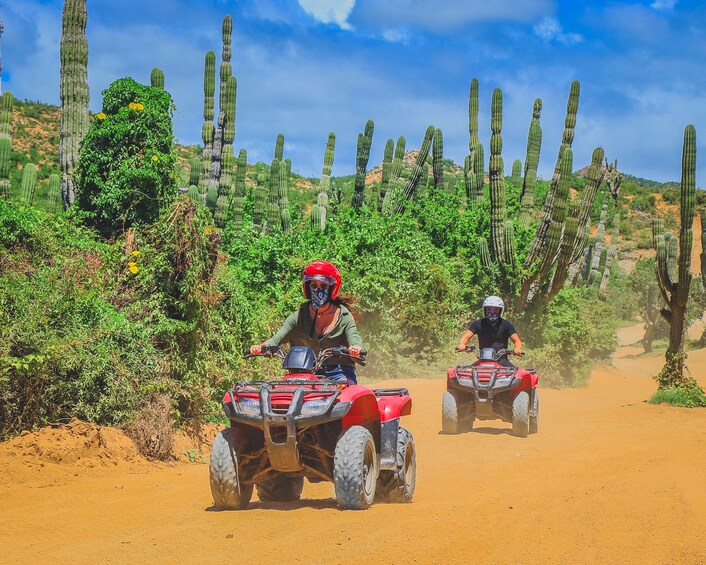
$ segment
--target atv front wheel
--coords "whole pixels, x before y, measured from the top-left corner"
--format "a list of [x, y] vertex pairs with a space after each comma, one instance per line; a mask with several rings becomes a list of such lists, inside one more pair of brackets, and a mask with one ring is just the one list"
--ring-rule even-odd
[[534, 400], [532, 409], [530, 413], [529, 420], [529, 434], [534, 434], [538, 432], [538, 427], [539, 413], [538, 415], [539, 407], [539, 398], [538, 393], [535, 389], [534, 396]]
[[519, 437], [527, 437], [529, 432], [530, 421], [529, 406], [529, 394], [525, 391], [521, 391], [515, 398], [512, 405], [513, 420], [512, 423], [512, 435]]
[[442, 400], [442, 432], [445, 434], [457, 434], [465, 431], [469, 431], [473, 428], [474, 419], [472, 415], [464, 416], [460, 414], [458, 398], [454, 390], [447, 390], [444, 394]]
[[341, 436], [336, 445], [334, 456], [334, 471], [333, 475], [335, 492], [338, 504], [345, 509], [363, 510], [368, 508], [374, 500], [378, 466], [375, 444], [372, 436], [368, 430], [361, 426], [352, 426]]
[[211, 450], [210, 461], [210, 484], [215, 507], [233, 510], [247, 508], [253, 492], [253, 485], [245, 485], [240, 482], [239, 457], [247, 448], [247, 440], [237, 428], [229, 428], [221, 431], [215, 439]]
[[257, 494], [261, 502], [292, 502], [300, 499], [303, 488], [304, 481], [304, 477], [293, 477], [282, 474], [277, 474], [271, 478], [258, 483], [256, 487]]
[[408, 503], [412, 501], [416, 484], [416, 452], [412, 434], [401, 426], [398, 431], [396, 454], [396, 470], [380, 471], [376, 488], [376, 499], [386, 502], [395, 503]]

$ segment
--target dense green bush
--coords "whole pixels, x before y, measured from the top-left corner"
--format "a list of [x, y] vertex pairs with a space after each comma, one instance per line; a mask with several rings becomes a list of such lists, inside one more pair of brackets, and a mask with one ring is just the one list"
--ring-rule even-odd
[[87, 212], [86, 221], [105, 235], [113, 235], [135, 224], [154, 223], [162, 208], [177, 196], [176, 175], [171, 116], [173, 109], [172, 97], [163, 89], [140, 85], [128, 77], [114, 82], [103, 93], [103, 111], [96, 115], [85, 138], [82, 142], [77, 170], [77, 207]]

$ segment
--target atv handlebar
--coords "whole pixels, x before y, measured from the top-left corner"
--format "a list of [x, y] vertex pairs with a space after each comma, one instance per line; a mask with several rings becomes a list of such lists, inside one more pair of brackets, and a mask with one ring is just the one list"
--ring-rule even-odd
[[507, 355], [522, 356], [526, 355], [523, 352], [519, 353], [515, 352], [515, 350], [511, 349], [499, 349], [496, 354], [496, 358], [503, 357], [501, 356]]
[[[334, 356], [341, 356], [346, 357], [355, 363], [364, 366], [366, 365], [367, 350], [361, 350], [359, 354], [354, 354], [349, 352], [349, 348], [345, 346], [340, 346], [327, 349], [321, 351], [317, 357], [316, 366], [317, 368], [321, 367], [324, 361]], [[261, 352], [252, 352], [252, 348], [246, 348], [244, 352], [244, 358], [250, 358], [259, 356], [284, 358], [285, 355], [278, 345], [260, 345], [252, 347], [259, 347]]]
[[477, 348], [473, 345], [466, 345], [464, 349], [460, 349], [456, 348], [455, 351], [456, 353], [467, 352], [467, 353], [474, 352], [476, 349]]

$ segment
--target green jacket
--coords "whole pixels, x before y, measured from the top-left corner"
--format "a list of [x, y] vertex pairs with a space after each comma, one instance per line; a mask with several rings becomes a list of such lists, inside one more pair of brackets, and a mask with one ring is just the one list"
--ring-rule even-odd
[[[339, 317], [333, 329], [320, 338], [313, 336], [313, 324], [314, 320], [311, 316], [309, 308], [310, 302], [306, 302], [296, 311], [289, 316], [276, 334], [266, 341], [270, 345], [279, 345], [285, 341], [291, 346], [300, 345], [312, 348], [316, 355], [321, 351], [332, 347], [347, 346], [364, 346], [353, 317], [349, 310], [341, 303]], [[333, 357], [326, 364], [352, 364], [350, 360]]]

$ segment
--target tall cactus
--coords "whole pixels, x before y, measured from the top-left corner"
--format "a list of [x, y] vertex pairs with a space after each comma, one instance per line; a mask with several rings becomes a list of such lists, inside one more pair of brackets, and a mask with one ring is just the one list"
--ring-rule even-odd
[[437, 127], [434, 132], [432, 153], [433, 159], [433, 178], [434, 186], [437, 191], [444, 189], [443, 153], [443, 136], [442, 131]]
[[476, 185], [475, 184], [474, 199], [474, 203], [479, 203], [483, 200], [485, 183], [484, 180], [485, 175], [484, 164], [484, 149], [483, 145], [479, 143], [475, 148], [472, 155], [473, 159], [473, 168]]
[[[590, 211], [603, 178], [603, 170], [601, 166], [601, 161], [603, 157], [603, 149], [599, 147], [594, 150], [592, 157], [592, 161], [588, 174], [589, 180], [582, 194], [580, 202], [572, 202], [565, 223], [557, 265], [548, 294], [546, 299], [551, 300], [565, 284], [571, 265], [582, 259], [586, 243]], [[607, 213], [607, 205], [602, 215], [603, 230]]]
[[396, 144], [388, 181], [388, 186], [383, 199], [382, 208], [383, 214], [389, 214], [393, 212], [400, 200], [402, 188], [400, 179], [406, 147], [406, 141], [404, 137], [400, 135]]
[[282, 230], [286, 233], [290, 231], [291, 225], [291, 219], [289, 207], [288, 192], [291, 162], [288, 158], [282, 163], [280, 164], [279, 173], [279, 203], [280, 217]]
[[369, 159], [374, 129], [374, 122], [368, 119], [363, 133], [358, 136], [356, 159], [356, 171], [352, 201], [352, 205], [354, 209], [358, 210], [363, 206], [366, 172], [367, 166]]
[[247, 153], [245, 149], [241, 149], [236, 163], [235, 179], [233, 184], [232, 203], [232, 211], [233, 225], [235, 229], [241, 229], [243, 224], [245, 192], [245, 183], [247, 164]]
[[427, 129], [421, 147], [414, 164], [412, 170], [410, 177], [405, 187], [403, 196], [394, 208], [394, 213], [402, 213], [404, 209], [404, 200], [412, 200], [418, 183], [421, 177], [423, 170], [423, 166], [425, 166], [427, 157], [430, 151], [435, 129], [433, 125], [429, 125]]
[[516, 187], [520, 187], [522, 170], [522, 163], [519, 159], [513, 160], [511, 180], [512, 184]]
[[60, 129], [60, 155], [62, 195], [63, 207], [67, 208], [74, 202], [76, 195], [73, 174], [78, 161], [79, 146], [89, 128], [89, 89], [87, 80], [88, 44], [85, 31], [87, 22], [86, 0], [64, 0], [62, 19], [62, 32], [60, 44], [60, 104], [61, 108]]
[[215, 126], [213, 121], [215, 114], [215, 61], [216, 59], [214, 51], [208, 51], [205, 56], [204, 69], [204, 112], [203, 110], [204, 123], [202, 127], [202, 139], [204, 146], [202, 153], [202, 161], [200, 173], [199, 189], [202, 195], [206, 194], [213, 152], [213, 146], [215, 134]]
[[491, 269], [492, 265], [489, 246], [487, 241], [485, 237], [480, 237], [478, 244], [480, 260], [482, 267], [486, 269]]
[[533, 109], [533, 116], [529, 128], [523, 180], [521, 198], [521, 210], [520, 220], [523, 226], [529, 226], [532, 218], [532, 212], [534, 205], [534, 189], [536, 184], [537, 170], [541, 148], [542, 132], [540, 120], [542, 105], [542, 100], [538, 98], [534, 100]]
[[330, 132], [328, 138], [324, 154], [324, 163], [322, 169], [319, 192], [316, 205], [317, 215], [314, 217], [314, 209], [312, 209], [312, 226], [316, 217], [319, 223], [317, 227], [321, 229], [325, 229], [328, 207], [331, 199], [330, 176], [332, 171], [332, 167], [334, 159], [335, 145], [335, 132]]
[[27, 163], [24, 168], [21, 183], [20, 198], [25, 204], [32, 205], [34, 198], [36, 182], [37, 167], [31, 163]]
[[391, 138], [387, 140], [384, 151], [382, 169], [380, 191], [377, 206], [378, 211], [382, 211], [382, 206], [384, 199], [389, 187], [389, 182], [392, 169], [392, 162], [394, 150], [394, 142]]
[[[680, 209], [680, 235], [678, 245], [678, 259], [669, 251], [664, 233], [657, 235], [657, 281], [667, 307], [661, 311], [670, 326], [669, 346], [666, 353], [666, 363], [657, 378], [660, 388], [665, 388], [684, 385], [691, 381], [690, 377], [684, 375], [684, 364], [685, 360], [684, 341], [686, 326], [686, 309], [692, 276], [690, 271], [692, 242], [693, 236], [692, 229], [696, 189], [695, 182], [696, 160], [696, 133], [693, 125], [686, 125], [683, 146]], [[676, 242], [670, 243], [669, 247], [676, 247]]]
[[702, 208], [700, 212], [701, 232], [701, 249], [702, 251], [700, 255], [700, 270], [702, 278], [702, 285], [706, 288], [706, 208]]
[[0, 198], [9, 199], [11, 196], [11, 187], [9, 178], [10, 174], [10, 158], [12, 145], [11, 140], [11, 134], [12, 114], [14, 98], [10, 91], [6, 91], [2, 96], [0, 103]]
[[553, 216], [560, 177], [564, 151], [572, 145], [578, 107], [580, 88], [579, 81], [573, 81], [570, 88], [564, 130], [556, 164], [549, 191], [545, 200], [541, 217], [537, 227], [537, 231], [525, 260], [525, 268], [530, 269], [538, 258], [544, 247], [547, 235]]
[[[217, 187], [220, 195], [231, 186], [228, 178], [227, 189], [220, 188], [224, 165], [223, 161], [225, 146], [231, 146], [229, 153], [232, 158], [232, 142], [235, 131], [235, 112], [237, 83], [232, 75], [231, 56], [232, 30], [232, 19], [230, 15], [225, 15], [222, 24], [222, 55], [219, 75], [220, 79], [219, 94], [219, 110], [215, 132], [211, 160], [211, 165], [207, 185]], [[232, 166], [232, 160], [227, 164]]]
[[267, 205], [267, 192], [265, 188], [265, 181], [266, 177], [262, 172], [256, 176], [256, 186], [254, 192], [253, 217], [253, 224], [258, 227], [261, 227], [264, 219]]
[[658, 287], [656, 283], [652, 281], [649, 285], [645, 295], [645, 322], [644, 326], [645, 332], [641, 342], [646, 353], [652, 352], [652, 343], [654, 339], [657, 325], [660, 318], [660, 295]]
[[284, 138], [284, 135], [281, 133], [279, 133], [276, 138], [274, 154], [274, 159], [281, 161], [283, 160]]
[[478, 80], [474, 78], [470, 82], [469, 101], [469, 155], [472, 156], [474, 151], [479, 144], [478, 129], [479, 95]]
[[161, 69], [154, 67], [151, 72], [150, 79], [151, 86], [157, 88], [164, 89], [165, 81], [164, 73]]
[[201, 167], [201, 159], [197, 157], [192, 157], [194, 158], [189, 159], [190, 170], [189, 181], [189, 185], [198, 185], [200, 177]]
[[613, 229], [611, 235], [611, 242], [607, 252], [606, 261], [603, 271], [602, 278], [600, 284], [599, 290], [604, 293], [607, 289], [611, 268], [617, 254], [617, 246], [620, 224], [620, 215], [619, 213], [615, 215], [613, 222]]
[[501, 134], [502, 126], [502, 91], [497, 87], [492, 94], [491, 117], [491, 128], [489, 172], [491, 214], [491, 249], [496, 262], [503, 262], [506, 258], [504, 233], [507, 216], [506, 205], [506, 198], [504, 182], [504, 166], [502, 156], [502, 138]]
[[61, 196], [61, 180], [59, 175], [55, 174], [50, 174], [48, 181], [48, 188], [47, 195], [49, 212], [58, 213], [62, 211]]
[[279, 160], [273, 159], [270, 168], [270, 181], [268, 197], [268, 201], [266, 219], [266, 230], [269, 234], [275, 231], [281, 226], [281, 218], [279, 202], [280, 194], [280, 168], [284, 165]]
[[310, 217], [310, 222], [311, 228], [317, 230], [321, 230], [322, 228], [321, 214], [321, 210], [318, 204], [313, 204]]

